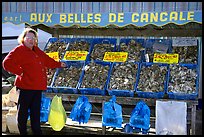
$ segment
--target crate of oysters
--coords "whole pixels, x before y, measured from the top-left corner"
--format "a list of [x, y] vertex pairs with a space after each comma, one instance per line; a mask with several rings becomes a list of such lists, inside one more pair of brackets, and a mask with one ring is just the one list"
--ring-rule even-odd
[[71, 40], [70, 38], [59, 38], [51, 37], [53, 38], [49, 38], [44, 48], [44, 52], [47, 53], [49, 53], [58, 52], [59, 58], [59, 60], [62, 60], [65, 52], [68, 47]]
[[112, 95], [119, 96], [128, 96], [132, 97], [135, 95], [135, 91], [137, 78], [139, 66], [139, 62], [114, 62], [111, 68], [111, 72], [108, 79], [108, 83], [107, 90], [109, 95], [112, 96]]
[[99, 61], [103, 61], [103, 59], [106, 51], [107, 52], [116, 52], [117, 50], [116, 44], [117, 40], [116, 38], [94, 38], [92, 44], [90, 52], [90, 59], [88, 59], [93, 61], [95, 60]]
[[144, 53], [145, 49], [144, 44], [144, 39], [126, 39], [124, 38], [120, 40], [120, 43], [117, 49], [120, 52], [128, 52], [128, 56], [127, 61], [134, 62], [142, 62], [140, 61], [144, 60]]
[[176, 38], [178, 39], [173, 39], [172, 50], [172, 51], [170, 52], [175, 53], [179, 55], [179, 61], [178, 61], [179, 63], [190, 64], [197, 64], [198, 62], [199, 56], [200, 58], [199, 52], [200, 54], [199, 50], [200, 50], [198, 45], [196, 44], [198, 43], [196, 39], [194, 38]]
[[[65, 52], [64, 56], [62, 60], [77, 61], [82, 61], [82, 62], [87, 60], [91, 60], [88, 58], [90, 58], [90, 54], [91, 46], [93, 39], [94, 38], [71, 38], [68, 44], [68, 46]], [[80, 58], [81, 55], [82, 57], [82, 54], [87, 56], [84, 58]], [[69, 56], [67, 55], [72, 55], [71, 54], [75, 56]], [[70, 52], [69, 54], [67, 53]], [[71, 53], [72, 52], [74, 53]]]
[[56, 74], [54, 75], [54, 79], [51, 87], [54, 92], [67, 93], [76, 94], [78, 93], [78, 89], [77, 88], [81, 73], [82, 73], [82, 69], [84, 65], [85, 62], [71, 61], [62, 61], [66, 63], [67, 67], [63, 68], [57, 68]]
[[46, 70], [47, 78], [47, 88], [46, 92], [53, 92], [51, 85], [53, 82], [54, 76], [56, 72], [57, 69], [56, 68], [50, 69], [50, 68]]
[[[58, 56], [58, 59], [61, 60], [63, 58], [65, 50], [67, 49], [69, 41], [71, 40], [67, 38], [59, 38], [51, 37], [53, 38], [49, 38], [45, 46], [44, 51], [45, 53], [50, 54], [56, 54], [57, 52]], [[54, 74], [55, 74], [57, 69], [53, 68], [55, 69], [48, 69], [46, 70], [47, 76], [47, 86], [48, 84], [46, 92], [52, 92], [51, 84], [53, 81]]]
[[167, 86], [168, 70], [169, 65], [168, 64], [160, 63], [144, 62], [140, 64], [139, 72], [138, 76], [138, 80], [136, 88], [136, 93], [138, 97], [149, 98], [163, 98], [165, 93], [166, 93]]
[[172, 40], [170, 39], [149, 39], [145, 40], [145, 45], [144, 43], [145, 49], [145, 58], [144, 62], [153, 62], [154, 54], [155, 53], [170, 53], [172, 48]]
[[83, 70], [78, 87], [79, 90], [81, 94], [98, 95], [106, 95], [106, 89], [108, 80], [108, 76], [110, 73], [110, 69], [112, 64], [111, 62], [95, 61], [87, 61], [83, 69]]
[[198, 95], [199, 82], [198, 81], [199, 76], [198, 69], [198, 65], [194, 64], [187, 64], [180, 63], [176, 64], [170, 64], [169, 68], [168, 77], [168, 82], [167, 93], [169, 98], [174, 99], [193, 100], [197, 99]]

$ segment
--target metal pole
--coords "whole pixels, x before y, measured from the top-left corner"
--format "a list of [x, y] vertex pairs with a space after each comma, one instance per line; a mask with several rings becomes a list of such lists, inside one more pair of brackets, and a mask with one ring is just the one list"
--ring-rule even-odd
[[198, 95], [198, 99], [202, 99], [202, 37], [199, 37], [198, 40], [198, 44], [200, 52], [199, 53], [199, 57], [198, 58], [200, 59], [198, 63], [199, 63], [199, 68], [200, 66], [199, 71], [199, 89], [198, 93], [199, 91]]

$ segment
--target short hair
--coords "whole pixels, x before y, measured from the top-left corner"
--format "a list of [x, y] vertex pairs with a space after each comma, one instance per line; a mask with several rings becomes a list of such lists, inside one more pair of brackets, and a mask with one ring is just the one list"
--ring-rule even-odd
[[22, 44], [24, 40], [24, 36], [25, 37], [28, 32], [29, 34], [29, 32], [34, 34], [36, 38], [37, 41], [35, 42], [38, 42], [38, 38], [37, 40], [38, 36], [37, 32], [33, 29], [28, 27], [29, 28], [24, 28], [23, 32], [18, 36], [18, 40], [17, 38], [19, 44]]

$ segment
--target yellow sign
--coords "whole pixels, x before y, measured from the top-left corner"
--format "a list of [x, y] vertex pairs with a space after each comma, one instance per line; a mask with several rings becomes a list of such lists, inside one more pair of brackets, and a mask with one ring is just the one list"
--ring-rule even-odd
[[59, 61], [59, 53], [57, 52], [52, 52], [50, 53], [46, 53], [47, 55], [57, 61]]
[[178, 63], [179, 55], [180, 54], [168, 54], [154, 53], [154, 57], [153, 62], [156, 63], [165, 63], [169, 64]]
[[86, 59], [88, 52], [86, 51], [66, 51], [65, 55], [64, 56], [64, 60], [84, 60], [82, 61], [86, 60]]
[[128, 56], [128, 52], [105, 52], [105, 54], [103, 60], [103, 61], [112, 62], [125, 62], [126, 61]]

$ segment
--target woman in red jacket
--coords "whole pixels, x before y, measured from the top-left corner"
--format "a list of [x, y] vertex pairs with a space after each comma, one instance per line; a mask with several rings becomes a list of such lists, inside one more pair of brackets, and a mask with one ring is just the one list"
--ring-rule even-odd
[[66, 64], [63, 62], [58, 62], [51, 58], [42, 51], [37, 45], [37, 41], [38, 35], [36, 31], [30, 28], [26, 28], [18, 38], [19, 45], [12, 50], [4, 59], [2, 64], [5, 70], [12, 73], [16, 75], [15, 83], [14, 83], [16, 87], [19, 92], [19, 97], [17, 107], [18, 111], [17, 112], [17, 118], [19, 131], [21, 135], [27, 134], [27, 128], [28, 110], [30, 109], [31, 128], [34, 134], [40, 135], [42, 133], [40, 125], [40, 117], [41, 97], [42, 91], [47, 89], [47, 79], [46, 68], [55, 68], [66, 67]]

